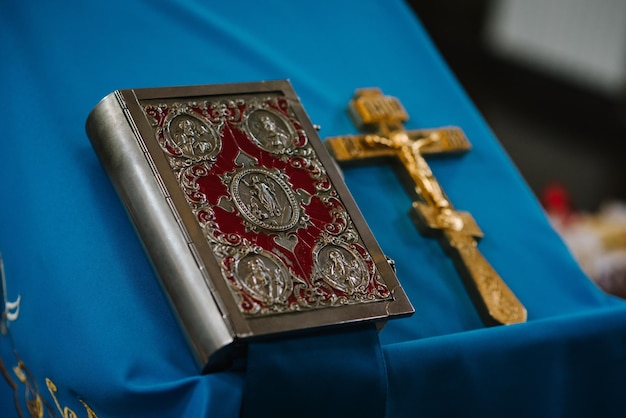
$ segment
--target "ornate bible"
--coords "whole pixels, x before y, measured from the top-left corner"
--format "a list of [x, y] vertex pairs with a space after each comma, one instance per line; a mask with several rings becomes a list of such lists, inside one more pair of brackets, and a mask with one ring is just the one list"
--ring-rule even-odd
[[93, 146], [129, 214], [202, 370], [206, 372], [223, 366], [246, 341], [316, 329], [372, 321], [382, 324], [388, 319], [413, 314], [413, 310], [390, 265], [372, 235], [291, 86], [287, 81], [123, 90], [110, 93], [92, 110], [85, 127]]

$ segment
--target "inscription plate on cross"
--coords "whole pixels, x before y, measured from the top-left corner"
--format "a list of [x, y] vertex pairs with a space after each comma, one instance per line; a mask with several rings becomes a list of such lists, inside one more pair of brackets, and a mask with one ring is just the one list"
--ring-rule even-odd
[[366, 134], [328, 138], [325, 142], [338, 162], [354, 162], [376, 158], [395, 158], [403, 168], [403, 181], [414, 199], [410, 214], [419, 231], [426, 236], [436, 237], [445, 251], [451, 258], [483, 322], [488, 326], [525, 322], [527, 315], [526, 309], [478, 249], [478, 241], [483, 237], [483, 233], [470, 213], [456, 210], [433, 174], [426, 160], [427, 156], [435, 154], [460, 153], [468, 151], [471, 145], [460, 128], [452, 127], [406, 131], [403, 125], [408, 119], [408, 115], [396, 97], [384, 96], [379, 89], [361, 89], [356, 91], [354, 98], [350, 101], [349, 112], [356, 126]]

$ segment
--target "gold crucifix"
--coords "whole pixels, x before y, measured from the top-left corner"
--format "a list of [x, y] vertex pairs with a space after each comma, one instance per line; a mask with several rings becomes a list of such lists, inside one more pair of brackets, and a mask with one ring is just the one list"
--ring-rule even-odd
[[405, 184], [417, 200], [413, 202], [410, 214], [420, 232], [424, 235], [436, 237], [453, 261], [479, 314], [486, 326], [526, 322], [527, 311], [478, 249], [477, 244], [483, 233], [469, 212], [456, 211], [427, 164], [425, 156], [433, 154], [466, 152], [472, 147], [460, 128], [453, 127], [410, 131], [405, 130], [403, 125], [409, 117], [397, 98], [383, 95], [379, 89], [359, 89], [349, 104], [349, 112], [358, 128], [370, 132], [361, 135], [327, 138], [326, 143], [339, 162], [357, 161], [365, 159], [391, 157], [397, 159], [403, 168]]

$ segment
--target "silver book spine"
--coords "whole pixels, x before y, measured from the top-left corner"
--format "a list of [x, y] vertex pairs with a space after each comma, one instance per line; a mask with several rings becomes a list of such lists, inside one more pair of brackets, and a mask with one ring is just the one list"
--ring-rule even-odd
[[235, 339], [225, 311], [220, 310], [202, 268], [197, 262], [193, 252], [193, 246], [189, 241], [172, 208], [167, 191], [160, 183], [151, 166], [148, 153], [142, 148], [143, 140], [126, 108], [121, 94], [114, 92], [105, 97], [94, 109], [87, 119], [86, 128], [90, 141], [132, 220], [152, 263], [164, 291], [187, 338], [200, 368], [206, 371], [226, 357], [221, 355]]

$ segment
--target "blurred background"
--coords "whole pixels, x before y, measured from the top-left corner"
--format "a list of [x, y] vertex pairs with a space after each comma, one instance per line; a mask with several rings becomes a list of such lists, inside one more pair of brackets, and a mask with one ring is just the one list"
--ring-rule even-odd
[[626, 153], [626, 2], [621, 0], [475, 0], [470, 2], [459, 0], [408, 0], [453, 71], [549, 214], [554, 224], [586, 272], [607, 292], [626, 297]]

